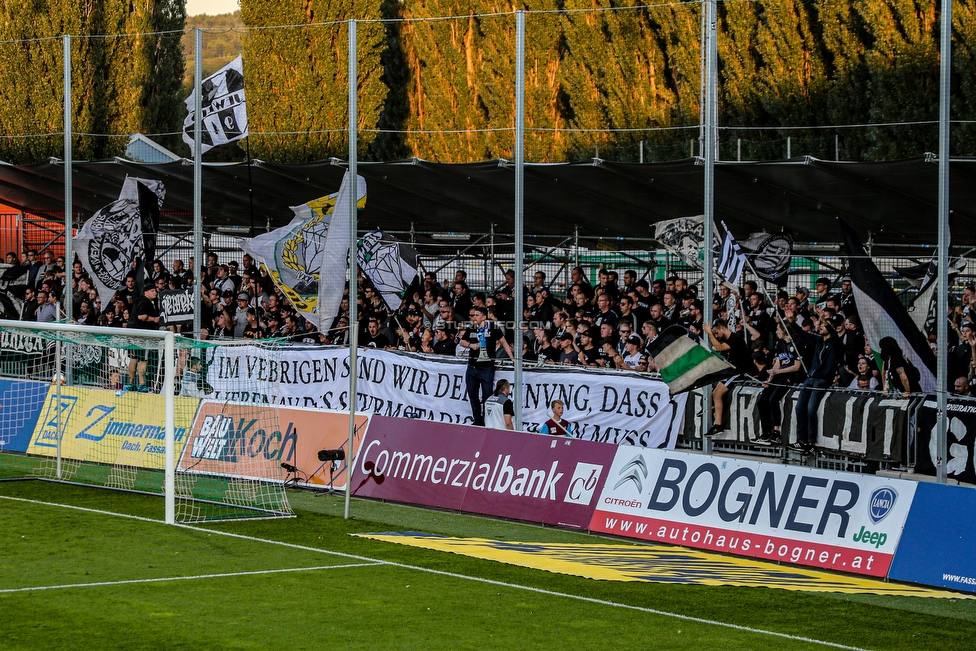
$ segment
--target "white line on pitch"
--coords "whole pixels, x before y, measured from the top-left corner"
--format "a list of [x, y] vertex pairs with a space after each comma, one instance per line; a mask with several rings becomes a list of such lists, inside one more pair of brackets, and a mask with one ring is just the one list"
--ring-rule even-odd
[[289, 573], [349, 568], [368, 567], [382, 565], [384, 563], [359, 563], [355, 564], [348, 564], [250, 571], [184, 576], [137, 579], [44, 586], [39, 586], [5, 589], [0, 589], [0, 594], [10, 593], [94, 587], [180, 581], [260, 575], [283, 573]]
[[[869, 651], [863, 648], [773, 631], [675, 613], [644, 607], [527, 586], [405, 564], [346, 553], [260, 538], [208, 528], [181, 524], [175, 526], [195, 531], [203, 531], [229, 537], [275, 545], [362, 561], [364, 566], [371, 565], [384, 565], [519, 590], [580, 601], [616, 608], [631, 610], [680, 620], [726, 628], [749, 633], [769, 636], [850, 651]], [[4, 499], [75, 510], [162, 524], [160, 520], [77, 506], [4, 496], [0, 495], [0, 499]], [[351, 565], [328, 567], [353, 567]]]

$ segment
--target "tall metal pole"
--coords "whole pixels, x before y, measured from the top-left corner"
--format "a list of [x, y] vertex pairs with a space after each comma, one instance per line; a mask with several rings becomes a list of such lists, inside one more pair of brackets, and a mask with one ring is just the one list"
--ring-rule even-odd
[[358, 154], [357, 150], [358, 126], [357, 83], [358, 79], [357, 60], [357, 20], [351, 19], [348, 25], [348, 129], [350, 190], [349, 277], [349, 336], [350, 358], [349, 393], [349, 421], [347, 469], [344, 515], [345, 519], [350, 519], [351, 490], [357, 397], [357, 370], [358, 309], [357, 229], [358, 190], [357, 185], [357, 172]]
[[516, 12], [515, 115], [515, 135], [514, 150], [515, 172], [515, 256], [514, 321], [513, 345], [514, 359], [514, 385], [513, 389], [514, 409], [514, 427], [516, 431], [522, 431], [523, 383], [522, 330], [521, 326], [524, 306], [523, 283], [524, 245], [524, 107], [525, 101], [524, 74], [525, 44], [525, 12], [520, 10]]
[[201, 145], [202, 119], [202, 34], [201, 28], [194, 28], [194, 133], [193, 168], [193, 237], [194, 273], [193, 326], [194, 337], [199, 337], [202, 326], [201, 285], [201, 273], [204, 264], [203, 257], [202, 200], [202, 149]]
[[937, 340], [939, 349], [937, 356], [937, 445], [938, 449], [937, 478], [939, 483], [947, 483], [946, 465], [947, 459], [947, 382], [948, 294], [949, 226], [949, 181], [950, 145], [951, 50], [952, 0], [944, 0], [941, 4], [940, 29], [941, 33], [940, 56], [939, 152], [938, 167], [939, 191], [938, 262]]
[[164, 474], [164, 519], [166, 524], [175, 524], [175, 366], [176, 362], [175, 343], [175, 333], [166, 331], [164, 341], [164, 381], [163, 386], [165, 411], [164, 434], [165, 447]]
[[64, 186], [65, 242], [64, 246], [66, 271], [64, 294], [65, 319], [70, 322], [73, 318], [73, 297], [71, 291], [71, 281], [73, 277], [73, 185], [72, 162], [73, 158], [72, 143], [72, 89], [71, 50], [70, 35], [63, 35], [63, 99], [64, 113], [63, 120], [64, 160]]
[[[713, 235], [715, 211], [714, 204], [714, 179], [717, 112], [717, 51], [716, 0], [703, 0], [705, 27], [703, 31], [706, 37], [705, 67], [702, 74], [705, 75], [704, 94], [704, 143], [703, 150], [705, 162], [704, 178], [703, 277], [703, 293], [704, 319], [706, 323], [710, 323], [713, 317], [712, 303], [714, 258]], [[711, 400], [710, 392], [706, 389], [704, 399], [705, 426], [710, 428]], [[712, 452], [712, 440], [703, 436], [703, 452], [707, 454]]]

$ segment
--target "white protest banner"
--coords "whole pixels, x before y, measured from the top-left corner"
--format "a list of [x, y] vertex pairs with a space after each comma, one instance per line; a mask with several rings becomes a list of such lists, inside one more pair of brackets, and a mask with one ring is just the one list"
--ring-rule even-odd
[[[636, 374], [589, 371], [567, 367], [527, 367], [523, 376], [523, 421], [526, 431], [536, 432], [549, 417], [549, 406], [556, 398], [565, 402], [565, 417], [575, 425], [578, 439], [650, 447], [673, 448], [681, 431], [686, 395], [671, 396], [665, 383]], [[214, 387], [216, 400], [271, 403], [291, 406], [348, 410], [348, 349], [335, 347], [287, 346], [274, 350], [243, 346], [219, 347], [209, 352], [208, 382]], [[465, 386], [466, 362], [453, 358], [363, 348], [359, 357], [357, 410], [392, 417], [410, 417], [460, 424], [471, 424], [471, 410]], [[512, 379], [513, 372], [499, 369], [495, 379]], [[251, 389], [242, 393], [243, 385]]]

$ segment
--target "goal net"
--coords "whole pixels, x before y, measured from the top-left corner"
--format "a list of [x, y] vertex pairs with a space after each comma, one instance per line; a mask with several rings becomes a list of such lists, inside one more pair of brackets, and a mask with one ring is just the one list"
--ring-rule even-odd
[[[273, 441], [281, 438], [277, 410], [273, 407], [276, 385], [270, 382], [242, 380], [238, 391], [224, 391], [220, 400], [208, 381], [209, 363], [216, 358], [221, 342], [200, 342], [168, 333], [72, 325], [0, 321], [0, 479], [39, 479], [163, 495], [167, 523], [291, 516], [280, 460], [276, 458]], [[279, 344], [268, 342], [261, 358], [273, 361]], [[268, 404], [235, 401], [241, 397], [266, 396]]]

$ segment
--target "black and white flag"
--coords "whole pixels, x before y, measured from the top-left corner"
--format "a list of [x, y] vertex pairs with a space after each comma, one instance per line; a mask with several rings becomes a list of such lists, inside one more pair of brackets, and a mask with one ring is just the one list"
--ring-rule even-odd
[[28, 285], [29, 267], [25, 265], [11, 265], [4, 263], [0, 263], [0, 319], [19, 320], [23, 309], [25, 296]]
[[844, 219], [839, 219], [849, 257], [849, 271], [858, 311], [868, 343], [873, 351], [880, 351], [880, 340], [885, 337], [894, 337], [905, 357], [920, 371], [920, 384], [923, 391], [933, 393], [936, 389], [936, 360], [926, 338], [915, 324], [890, 285], [868, 254], [855, 230]]
[[374, 230], [363, 237], [359, 245], [357, 258], [359, 266], [365, 275], [373, 284], [391, 310], [399, 309], [406, 290], [416, 278], [418, 266], [418, 253], [415, 248], [379, 230]]
[[[125, 286], [125, 277], [131, 271], [137, 271], [137, 283], [141, 281], [147, 265], [151, 265], [155, 252], [155, 242], [159, 219], [159, 207], [164, 191], [161, 182], [127, 178], [119, 199], [102, 208], [86, 221], [75, 238], [79, 260], [90, 275], [104, 305], [108, 305], [114, 294]], [[139, 261], [141, 266], [134, 266]]]
[[746, 264], [746, 257], [723, 221], [722, 223], [723, 229], [725, 229], [725, 236], [722, 247], [720, 259], [715, 270], [717, 275], [724, 281], [734, 286], [738, 285], [739, 280]]
[[[699, 215], [662, 221], [655, 224], [655, 231], [654, 238], [669, 251], [691, 266], [698, 269], [703, 269], [704, 216]], [[718, 236], [713, 229], [713, 238], [714, 248], [718, 247], [719, 243]]]
[[[203, 153], [214, 147], [246, 137], [248, 133], [248, 123], [246, 107], [242, 57], [238, 57], [202, 82], [201, 95], [201, 114], [202, 118], [201, 139], [201, 149]], [[195, 105], [193, 94], [185, 100], [188, 113], [184, 121], [183, 139], [192, 150], [194, 146], [194, 123]]]
[[791, 235], [783, 233], [752, 233], [747, 240], [739, 242], [739, 246], [750, 262], [757, 276], [766, 281], [777, 282], [783, 279], [787, 274], [792, 256], [793, 242]]

